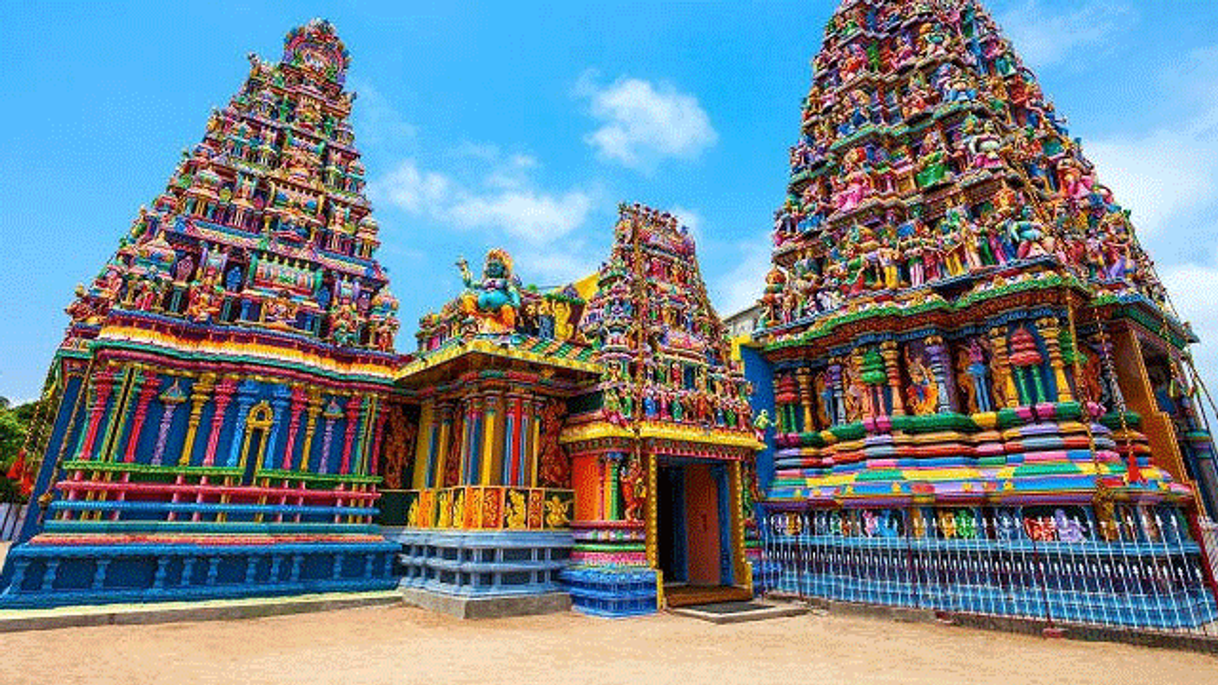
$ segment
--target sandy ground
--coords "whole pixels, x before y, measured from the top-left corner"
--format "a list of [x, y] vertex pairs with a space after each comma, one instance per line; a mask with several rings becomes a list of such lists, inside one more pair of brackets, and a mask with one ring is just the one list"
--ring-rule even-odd
[[151, 626], [108, 626], [0, 635], [5, 659], [0, 668], [0, 683], [302, 683], [306, 684], [453, 683], [678, 683], [685, 685], [739, 683], [1055, 684], [1173, 684], [1218, 682], [1218, 657], [1102, 643], [1087, 643], [858, 618], [813, 615], [721, 626], [669, 615], [620, 620], [595, 619], [575, 614], [465, 622], [401, 605], [228, 622], [181, 623]]

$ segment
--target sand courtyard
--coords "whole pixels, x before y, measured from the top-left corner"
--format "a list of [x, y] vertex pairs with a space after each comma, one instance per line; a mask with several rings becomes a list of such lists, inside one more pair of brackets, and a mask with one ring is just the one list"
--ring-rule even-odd
[[114, 625], [5, 634], [1, 640], [9, 657], [0, 671], [0, 682], [13, 685], [28, 683], [286, 683], [333, 684], [529, 682], [536, 683], [775, 683], [779, 682], [1040, 684], [1218, 683], [1218, 657], [1114, 644], [1054, 640], [933, 625], [818, 614], [720, 626], [667, 614], [624, 620], [596, 619], [573, 613], [479, 621], [462, 621], [404, 606], [387, 606], [243, 620], [137, 626]]

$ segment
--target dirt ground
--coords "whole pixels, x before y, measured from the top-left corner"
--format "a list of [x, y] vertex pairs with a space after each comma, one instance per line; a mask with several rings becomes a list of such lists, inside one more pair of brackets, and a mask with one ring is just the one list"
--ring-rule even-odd
[[575, 614], [465, 622], [401, 605], [238, 621], [79, 628], [0, 635], [5, 659], [0, 668], [0, 684], [28, 683], [299, 683], [303, 684], [456, 683], [681, 683], [915, 683], [1038, 684], [1173, 684], [1218, 682], [1218, 657], [1110, 644], [1075, 642], [861, 618], [812, 615], [722, 626], [670, 615], [618, 620], [595, 619]]

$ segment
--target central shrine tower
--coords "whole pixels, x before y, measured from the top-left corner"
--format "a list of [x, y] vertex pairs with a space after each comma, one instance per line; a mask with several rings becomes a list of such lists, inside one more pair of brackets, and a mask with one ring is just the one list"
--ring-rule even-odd
[[[767, 275], [749, 376], [773, 394], [772, 477], [765, 492], [772, 532], [780, 536], [813, 534], [830, 547], [873, 542], [903, 556], [910, 540], [916, 545], [948, 544], [928, 557], [935, 564], [957, 546], [973, 564], [987, 564], [1012, 542], [1151, 542], [1175, 545], [1164, 553], [1188, 559], [1186, 594], [1197, 616], [1213, 616], [1193, 538], [1197, 515], [1218, 513], [1218, 488], [1211, 439], [1196, 406], [1186, 348], [1196, 337], [1176, 316], [1125, 211], [1117, 204], [1045, 95], [980, 3], [969, 0], [926, 2], [845, 0], [828, 23], [802, 114], [799, 142], [791, 149], [788, 197], [775, 218], [773, 267]], [[855, 600], [912, 604], [920, 591], [901, 563], [886, 580], [859, 578]], [[1070, 597], [1076, 578], [1069, 572], [1049, 597], [1060, 618], [1090, 611]], [[1009, 587], [980, 590], [973, 598], [999, 606]], [[1124, 606], [1141, 601], [1137, 590], [1102, 600]], [[1174, 617], [1156, 614], [1147, 620], [1170, 623]]]

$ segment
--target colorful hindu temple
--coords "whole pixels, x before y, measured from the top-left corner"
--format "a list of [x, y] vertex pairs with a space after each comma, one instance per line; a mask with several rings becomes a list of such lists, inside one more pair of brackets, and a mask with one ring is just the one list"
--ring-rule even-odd
[[829, 22], [806, 99], [785, 202], [775, 217], [773, 258], [753, 335], [736, 348], [708, 298], [692, 237], [673, 215], [636, 204], [620, 206], [610, 252], [596, 274], [556, 288], [524, 287], [509, 253], [491, 249], [477, 273], [458, 258], [463, 291], [419, 323], [416, 353], [396, 354], [397, 304], [374, 254], [379, 244], [350, 120], [353, 94], [344, 87], [349, 55], [329, 23], [317, 19], [290, 32], [277, 65], [252, 57], [248, 80], [184, 155], [163, 193], [137, 216], [113, 257], [67, 309], [71, 321], [51, 367], [35, 434], [47, 437], [25, 458], [35, 505], [0, 574], [0, 608], [401, 588], [408, 601], [465, 617], [574, 608], [605, 617], [651, 613], [662, 607], [746, 599], [763, 590], [855, 602], [1159, 629], [1191, 628], [1218, 620], [1218, 585], [1199, 533], [1200, 517], [1218, 518], [1218, 467], [1187, 349], [1197, 337], [1177, 316], [1131, 223], [990, 16], [976, 0], [845, 0]]
[[451, 599], [518, 597], [536, 609], [571, 602], [585, 612], [609, 615], [646, 614], [686, 596], [751, 597], [750, 555], [759, 551], [746, 543], [746, 521], [751, 525], [752, 457], [759, 446], [751, 426], [747, 383], [731, 360], [727, 337], [707, 298], [691, 237], [672, 215], [635, 205], [622, 207], [611, 254], [598, 273], [571, 285], [543, 291], [523, 288], [505, 251], [490, 251], [479, 279], [459, 260], [466, 292], [420, 322], [418, 355], [398, 373], [412, 445], [385, 462], [384, 522], [388, 538], [401, 542], [406, 581], [420, 604], [451, 607]]
[[350, 57], [329, 23], [316, 20], [289, 33], [278, 65], [252, 56], [248, 80], [224, 108], [211, 114], [203, 140], [186, 152], [162, 194], [138, 215], [113, 257], [67, 309], [71, 321], [48, 377], [50, 436], [40, 459], [33, 459], [35, 507], [0, 576], [0, 604], [5, 607], [226, 597], [394, 587], [393, 546], [376, 528], [378, 465], [387, 418], [397, 410], [390, 400], [401, 358], [393, 352], [397, 304], [376, 261], [377, 226], [364, 193], [364, 171], [349, 120], [353, 96], [343, 88]]
[[927, 2], [846, 0], [828, 22], [803, 110], [800, 138], [791, 151], [787, 199], [775, 217], [773, 267], [766, 278], [760, 327], [748, 356], [748, 375], [760, 388], [753, 405], [775, 420], [762, 468], [773, 578], [782, 589], [834, 599], [1003, 614], [1041, 613], [1058, 620], [1090, 620], [1153, 627], [1201, 625], [1215, 618], [1214, 581], [1196, 537], [1198, 515], [1218, 513], [1218, 489], [1212, 440], [1194, 399], [1195, 377], [1186, 351], [1195, 334], [1178, 319], [1126, 212], [1118, 204], [991, 16], [974, 0]]

